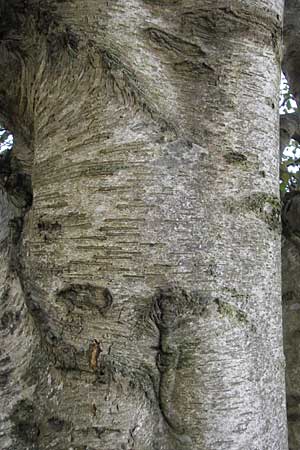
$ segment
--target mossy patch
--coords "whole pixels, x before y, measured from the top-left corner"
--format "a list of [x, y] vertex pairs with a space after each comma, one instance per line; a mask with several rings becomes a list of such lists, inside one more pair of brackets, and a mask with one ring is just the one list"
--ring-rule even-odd
[[230, 151], [232, 152], [227, 152], [227, 153], [223, 155], [223, 157], [227, 163], [231, 164], [240, 165], [242, 164], [243, 166], [247, 161], [247, 156], [239, 152]]
[[251, 210], [260, 215], [263, 220], [267, 223], [270, 229], [276, 230], [280, 230], [281, 220], [281, 203], [279, 198], [275, 196], [270, 195], [263, 193], [256, 193], [246, 198], [245, 205], [247, 207]]
[[224, 292], [229, 293], [232, 298], [235, 299], [239, 299], [248, 300], [249, 296], [250, 295], [240, 292], [238, 292], [238, 290], [234, 288], [224, 287], [223, 290]]
[[281, 201], [277, 196], [264, 193], [257, 192], [238, 200], [234, 199], [227, 201], [227, 206], [230, 212], [231, 213], [235, 214], [239, 211], [250, 211], [254, 213], [262, 220], [268, 225], [269, 229], [276, 231], [281, 231]]
[[226, 317], [232, 320], [241, 324], [248, 324], [249, 322], [248, 317], [247, 319], [247, 314], [233, 305], [226, 302], [221, 301], [217, 298], [215, 301], [218, 307], [218, 311], [221, 316]]

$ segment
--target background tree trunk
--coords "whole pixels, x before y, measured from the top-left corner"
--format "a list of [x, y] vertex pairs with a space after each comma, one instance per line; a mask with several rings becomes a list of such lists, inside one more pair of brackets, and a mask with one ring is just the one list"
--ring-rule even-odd
[[[285, 195], [282, 213], [283, 223], [282, 258], [283, 323], [284, 327], [284, 344], [286, 359], [286, 379], [289, 444], [290, 450], [298, 450], [300, 446], [300, 396], [299, 373], [300, 364], [299, 353], [299, 310], [300, 306], [299, 291], [299, 275], [300, 265], [299, 238], [300, 224], [299, 220], [300, 204], [299, 192], [291, 192]], [[300, 66], [299, 33], [300, 7], [299, 2], [292, 0], [286, 0], [285, 5], [284, 28], [284, 45], [283, 70], [299, 107], [300, 96], [299, 71]], [[299, 112], [297, 111], [293, 114], [287, 114], [281, 121], [281, 139], [282, 147], [286, 145], [291, 137], [299, 141]]]
[[300, 443], [300, 435], [299, 431], [300, 417], [299, 410], [300, 398], [299, 375], [299, 311], [300, 307], [299, 296], [299, 271], [300, 263], [299, 240], [299, 215], [300, 197], [299, 192], [295, 192], [286, 194], [283, 210], [283, 218], [284, 230], [282, 250], [283, 312], [284, 338], [284, 343], [286, 359], [286, 380], [289, 436], [289, 448], [292, 450], [298, 450]]
[[195, 449], [200, 450], [287, 449], [280, 297], [280, 203], [278, 197], [278, 139], [279, 41], [283, 0], [249, 1], [90, 1], [78, 2], [29, 2], [24, 12], [21, 2], [2, 2], [3, 14], [10, 26], [3, 31], [1, 53], [3, 62], [10, 61], [2, 102], [6, 120], [20, 137], [9, 161], [3, 163], [10, 174], [3, 175], [2, 218], [2, 348], [0, 381], [2, 385], [0, 445], [2, 449], [147, 450]]

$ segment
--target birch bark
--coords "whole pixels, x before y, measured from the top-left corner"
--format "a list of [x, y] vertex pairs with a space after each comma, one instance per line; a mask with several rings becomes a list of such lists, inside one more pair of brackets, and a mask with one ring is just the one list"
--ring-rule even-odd
[[[2, 199], [2, 287], [1, 426], [0, 445], [2, 449], [84, 450], [170, 450], [187, 448], [197, 450], [287, 450], [280, 289], [280, 204], [278, 196], [278, 102], [282, 0], [212, 1], [178, 0], [78, 1], [56, 3], [31, 2], [24, 12], [18, 2], [6, 6], [12, 25], [3, 37], [3, 59], [15, 54], [2, 103], [7, 120], [27, 145], [17, 145], [9, 162], [10, 178], [21, 172], [26, 188], [5, 190]], [[33, 200], [31, 204], [26, 174], [31, 174]]]

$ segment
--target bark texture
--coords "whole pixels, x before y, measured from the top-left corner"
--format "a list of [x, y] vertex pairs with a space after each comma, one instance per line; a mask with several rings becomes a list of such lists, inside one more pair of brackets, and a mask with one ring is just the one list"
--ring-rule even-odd
[[280, 204], [278, 196], [278, 100], [282, 0], [220, 1], [172, 0], [84, 1], [54, 1], [2, 1], [1, 56], [8, 68], [0, 99], [5, 119], [18, 136], [12, 155], [5, 158], [1, 207], [1, 275], [2, 279], [0, 380], [1, 396], [0, 448], [4, 450], [42, 449], [73, 450], [217, 450], [287, 450], [280, 296]]

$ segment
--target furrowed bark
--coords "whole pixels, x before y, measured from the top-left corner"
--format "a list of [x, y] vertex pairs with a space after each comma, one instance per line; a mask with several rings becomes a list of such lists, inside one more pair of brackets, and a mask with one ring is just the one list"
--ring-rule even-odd
[[[34, 371], [33, 381], [25, 380], [21, 398], [17, 399], [8, 380], [7, 391], [13, 402], [1, 400], [7, 432], [0, 439], [2, 449], [39, 449], [170, 450], [188, 448], [201, 450], [286, 449], [284, 366], [282, 350], [280, 292], [280, 204], [278, 196], [278, 133], [279, 39], [283, 1], [148, 1], [137, 0], [109, 2], [89, 1], [60, 2], [55, 10], [46, 3], [17, 16], [28, 39], [34, 34], [37, 51], [27, 44], [26, 52], [17, 51], [20, 60], [18, 77], [20, 89], [11, 98], [19, 98], [18, 123], [24, 118], [33, 160], [31, 171], [33, 204], [22, 209], [22, 230], [18, 241], [16, 278], [24, 307], [25, 335], [21, 340], [32, 343], [29, 352], [23, 347], [30, 366], [20, 365], [23, 373]], [[15, 305], [16, 295], [8, 294], [9, 301]]]

